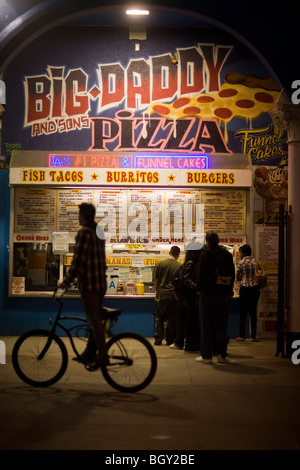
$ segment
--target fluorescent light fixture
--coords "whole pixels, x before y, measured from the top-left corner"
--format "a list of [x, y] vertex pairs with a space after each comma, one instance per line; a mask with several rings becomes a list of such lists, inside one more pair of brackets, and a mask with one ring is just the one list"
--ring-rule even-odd
[[126, 10], [126, 14], [129, 15], [149, 15], [149, 10], [141, 10], [135, 9], [133, 10]]

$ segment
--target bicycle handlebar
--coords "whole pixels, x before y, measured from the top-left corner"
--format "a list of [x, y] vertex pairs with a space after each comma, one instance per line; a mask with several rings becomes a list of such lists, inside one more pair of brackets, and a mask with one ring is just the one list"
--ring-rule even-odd
[[66, 288], [62, 289], [61, 289], [57, 286], [54, 291], [53, 294], [53, 299], [56, 300], [60, 300], [60, 298], [64, 296], [64, 295], [71, 286], [75, 286], [76, 284], [74, 283], [70, 283]]

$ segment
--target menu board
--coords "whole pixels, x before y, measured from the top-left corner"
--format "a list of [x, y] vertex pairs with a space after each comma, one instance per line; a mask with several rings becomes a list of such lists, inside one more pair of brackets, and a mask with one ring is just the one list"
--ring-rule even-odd
[[96, 220], [98, 223], [100, 220], [102, 225], [108, 241], [118, 241], [127, 238], [127, 191], [117, 190], [101, 190], [97, 191], [94, 191], [94, 204], [96, 208]]
[[165, 212], [164, 203], [165, 192], [160, 190], [134, 190], [132, 191], [127, 191], [128, 203], [128, 234], [131, 240], [135, 241], [148, 241], [161, 235], [162, 220]]
[[245, 219], [246, 210], [245, 199], [246, 195], [244, 190], [237, 190], [227, 191], [204, 191], [201, 193], [204, 210], [204, 228], [205, 232], [212, 230], [224, 234], [229, 233], [238, 235], [245, 234]]
[[203, 232], [203, 206], [201, 202], [201, 192], [196, 190], [195, 191], [185, 190], [172, 190], [166, 191], [165, 198], [166, 206], [164, 224], [165, 222], [165, 229], [168, 227], [171, 234], [174, 234], [175, 238], [179, 238], [183, 237], [187, 239], [199, 238]]
[[[80, 227], [78, 217], [78, 207], [81, 203], [86, 202], [94, 204], [96, 208], [96, 221], [101, 223], [105, 230], [106, 241], [111, 242], [123, 241], [132, 243], [163, 242], [169, 243], [182, 241], [186, 242], [210, 230], [214, 230], [223, 235], [229, 234], [244, 235], [246, 223], [246, 192], [242, 190], [176, 190], [172, 189], [158, 190], [134, 190], [70, 189], [34, 189], [19, 187], [15, 190], [14, 234], [17, 241], [17, 234], [47, 234], [49, 240], [53, 232], [68, 232], [74, 237]], [[18, 238], [24, 240], [24, 236]]]
[[59, 189], [61, 190], [57, 190], [57, 231], [60, 231], [73, 233], [77, 233], [80, 227], [78, 217], [78, 207], [82, 202], [90, 203], [94, 203], [93, 199], [93, 195], [94, 191], [90, 190], [72, 189], [67, 189], [63, 190]]
[[17, 188], [15, 195], [14, 228], [15, 227], [14, 231], [19, 233], [36, 232], [43, 232], [52, 233], [56, 228], [56, 220], [55, 216], [56, 210], [56, 190], [39, 188], [35, 189], [25, 188]]

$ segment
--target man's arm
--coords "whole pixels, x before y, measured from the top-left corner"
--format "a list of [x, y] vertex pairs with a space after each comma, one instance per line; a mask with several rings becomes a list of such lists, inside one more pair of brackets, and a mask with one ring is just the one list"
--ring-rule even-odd
[[78, 233], [76, 243], [74, 249], [74, 254], [72, 264], [70, 269], [62, 282], [59, 286], [59, 288], [65, 288], [71, 284], [78, 275], [83, 260], [88, 246], [88, 234], [86, 230], [80, 230]]
[[189, 260], [186, 264], [185, 262], [185, 266], [183, 274], [183, 284], [190, 289], [195, 290], [196, 290], [197, 287], [196, 284], [192, 278], [193, 276], [194, 269], [196, 269], [194, 263], [190, 261]]

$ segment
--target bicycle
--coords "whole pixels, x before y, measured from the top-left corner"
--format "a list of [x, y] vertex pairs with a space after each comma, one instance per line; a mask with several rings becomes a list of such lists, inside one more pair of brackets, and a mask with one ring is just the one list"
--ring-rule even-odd
[[[12, 361], [14, 369], [19, 378], [29, 385], [36, 387], [45, 387], [53, 385], [63, 377], [68, 365], [68, 354], [66, 346], [56, 332], [58, 326], [65, 332], [78, 361], [81, 362], [79, 347], [75, 345], [73, 333], [75, 329], [77, 338], [82, 339], [86, 343], [89, 336], [89, 331], [86, 318], [75, 316], [62, 316], [63, 303], [61, 298], [65, 293], [67, 288], [60, 297], [53, 295], [60, 305], [51, 330], [40, 328], [23, 333], [17, 340], [12, 350]], [[104, 378], [108, 384], [118, 391], [134, 393], [143, 389], [150, 384], [155, 375], [157, 367], [157, 359], [154, 349], [147, 339], [137, 333], [129, 332], [125, 332], [110, 336], [107, 342], [107, 348], [109, 359], [109, 364], [101, 367], [100, 369]], [[108, 323], [112, 327], [121, 314], [121, 310], [103, 306], [104, 329]], [[67, 320], [74, 320], [80, 323], [68, 328], [61, 322]], [[88, 370], [88, 364], [84, 364]], [[49, 319], [50, 325], [53, 320]]]

